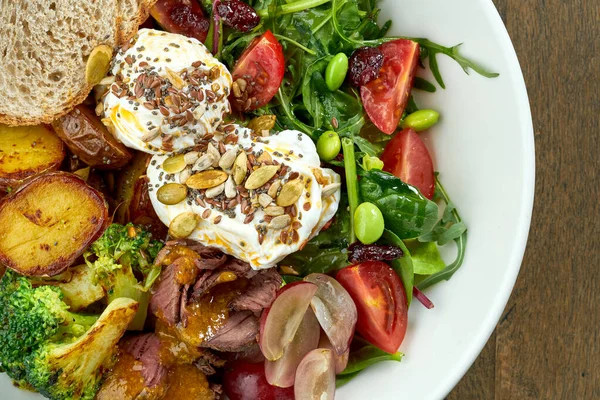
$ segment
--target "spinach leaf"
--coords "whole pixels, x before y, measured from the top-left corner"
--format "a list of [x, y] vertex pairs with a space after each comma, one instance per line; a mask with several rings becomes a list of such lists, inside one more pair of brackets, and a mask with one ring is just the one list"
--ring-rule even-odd
[[362, 173], [359, 183], [360, 193], [364, 201], [368, 201], [378, 206], [384, 217], [386, 228], [390, 230], [401, 239], [415, 238], [431, 231], [437, 221], [438, 205], [427, 199], [415, 188], [403, 182], [393, 175], [382, 171], [373, 170]]
[[280, 265], [290, 266], [303, 277], [311, 273], [329, 273], [343, 268], [349, 265], [347, 251], [350, 228], [350, 215], [347, 209], [348, 204], [346, 198], [342, 197], [339, 208], [333, 223], [330, 228], [321, 232], [307, 243], [303, 249], [288, 256], [280, 262]]
[[438, 272], [444, 269], [446, 266], [440, 255], [438, 247], [435, 242], [421, 242], [418, 240], [406, 240], [405, 242], [406, 246], [410, 252], [412, 258], [415, 274], [424, 275], [430, 275]]
[[415, 276], [413, 261], [411, 253], [402, 240], [397, 237], [394, 233], [387, 229], [384, 230], [383, 239], [388, 243], [400, 247], [404, 253], [402, 257], [399, 259], [391, 261], [390, 264], [394, 270], [400, 277], [406, 293], [408, 306], [410, 306], [412, 300], [413, 288]]
[[434, 199], [438, 199], [446, 205], [443, 216], [431, 232], [418, 238], [419, 242], [436, 241], [441, 245], [452, 239], [457, 245], [457, 256], [454, 262], [448, 265], [442, 270], [428, 276], [421, 280], [417, 286], [421, 291], [428, 287], [443, 280], [449, 280], [453, 275], [461, 266], [464, 260], [467, 241], [467, 229], [456, 209], [453, 205], [447, 193], [436, 175], [436, 190], [434, 195]]
[[346, 383], [357, 375], [361, 371], [370, 366], [383, 361], [396, 361], [400, 362], [402, 360], [403, 354], [399, 352], [392, 354], [386, 352], [370, 344], [363, 339], [359, 338], [355, 338], [352, 344], [347, 367], [337, 377], [336, 383], [338, 387]]

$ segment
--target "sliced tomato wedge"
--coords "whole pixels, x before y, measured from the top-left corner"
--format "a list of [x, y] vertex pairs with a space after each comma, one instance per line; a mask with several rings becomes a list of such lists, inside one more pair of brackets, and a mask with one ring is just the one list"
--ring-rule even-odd
[[379, 48], [383, 54], [384, 58], [383, 64], [378, 78], [361, 87], [360, 91], [362, 100], [367, 114], [376, 127], [386, 134], [392, 134], [396, 129], [406, 106], [413, 84], [414, 76], [419, 58], [419, 47], [418, 43], [405, 39], [400, 39], [382, 44]]
[[233, 70], [232, 76], [235, 85], [229, 98], [233, 108], [238, 111], [250, 111], [266, 105], [276, 94], [282, 82], [285, 70], [285, 61], [282, 46], [268, 29], [262, 36], [254, 39], [238, 60]]
[[399, 133], [387, 144], [381, 157], [384, 164], [383, 170], [391, 173], [402, 180], [404, 182], [417, 187], [426, 198], [432, 199], [435, 187], [435, 180], [433, 163], [429, 151], [417, 133], [411, 129], [405, 129]]
[[336, 278], [341, 285], [346, 289], [355, 302], [358, 312], [358, 318], [356, 329], [364, 338], [374, 345], [389, 353], [396, 353], [405, 336], [408, 320], [408, 310], [407, 299], [403, 285], [400, 279], [390, 266], [380, 261], [361, 263], [344, 268], [337, 273]]

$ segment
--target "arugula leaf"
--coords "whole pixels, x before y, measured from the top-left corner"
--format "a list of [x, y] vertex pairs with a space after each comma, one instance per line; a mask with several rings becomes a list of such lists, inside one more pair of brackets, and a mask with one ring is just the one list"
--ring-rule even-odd
[[362, 338], [355, 337], [351, 349], [347, 366], [337, 377], [336, 384], [338, 387], [346, 383], [356, 376], [361, 371], [370, 366], [383, 361], [395, 361], [399, 362], [402, 360], [403, 354], [399, 352], [392, 354], [386, 352], [370, 344]]
[[414, 273], [420, 275], [430, 275], [438, 272], [444, 269], [446, 265], [440, 255], [438, 247], [435, 242], [421, 242], [418, 240], [406, 240], [405, 243], [411, 255], [414, 268]]
[[420, 77], [415, 77], [414, 80], [413, 88], [431, 93], [435, 92], [436, 90], [436, 86], [425, 79]]
[[390, 244], [400, 247], [404, 253], [401, 258], [390, 262], [391, 266], [401, 279], [406, 293], [408, 306], [410, 306], [412, 300], [413, 288], [415, 276], [413, 261], [411, 253], [403, 241], [397, 237], [394, 233], [387, 229], [384, 230], [383, 239]]
[[447, 239], [453, 240], [457, 246], [457, 256], [454, 262], [448, 265], [442, 270], [431, 275], [421, 280], [417, 286], [421, 291], [428, 287], [443, 280], [449, 280], [453, 275], [461, 266], [464, 260], [467, 241], [467, 232], [466, 227], [444, 188], [436, 175], [436, 190], [434, 195], [434, 199], [439, 199], [446, 204], [446, 208], [444, 212], [443, 216], [432, 231], [431, 235], [427, 234], [418, 238], [419, 241], [424, 242], [437, 240], [437, 244], [446, 243]]
[[427, 199], [415, 188], [403, 182], [393, 175], [383, 171], [371, 170], [362, 173], [359, 183], [360, 193], [364, 201], [368, 201], [376, 205], [382, 211], [386, 227], [402, 239], [414, 238], [429, 233], [437, 221], [438, 205]]

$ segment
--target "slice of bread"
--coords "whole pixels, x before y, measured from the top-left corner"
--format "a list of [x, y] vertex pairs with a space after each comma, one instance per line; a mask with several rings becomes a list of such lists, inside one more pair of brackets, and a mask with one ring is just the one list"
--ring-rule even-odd
[[56, 118], [65, 114], [86, 98], [93, 86], [85, 80], [86, 62], [93, 49], [99, 45], [105, 44], [113, 48], [128, 40], [136, 34], [138, 26], [147, 18], [150, 8], [157, 0], [30, 0], [24, 1], [0, 0], [0, 123], [12, 125], [29, 125], [52, 122]]

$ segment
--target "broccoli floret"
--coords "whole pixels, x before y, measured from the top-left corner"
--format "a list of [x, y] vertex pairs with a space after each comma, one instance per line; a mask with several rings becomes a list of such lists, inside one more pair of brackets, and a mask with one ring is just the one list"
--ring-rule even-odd
[[125, 297], [133, 299], [140, 303], [138, 314], [128, 329], [135, 330], [143, 329], [146, 317], [149, 295], [148, 291], [160, 272], [160, 267], [152, 264], [163, 245], [160, 241], [152, 240], [152, 234], [130, 223], [126, 225], [112, 224], [97, 241], [93, 243], [84, 255], [87, 263], [95, 272], [97, 282], [104, 287], [109, 301], [119, 297]]
[[34, 351], [49, 342], [60, 341], [67, 341], [84, 333], [96, 322], [98, 316], [79, 315], [68, 311], [68, 307], [62, 300], [62, 293], [58, 288], [51, 286], [42, 286], [34, 288], [27, 279], [11, 271], [7, 270], [0, 283], [0, 364], [10, 377], [18, 382], [25, 378], [25, 359]]
[[98, 391], [105, 373], [113, 366], [118, 342], [137, 311], [138, 303], [132, 299], [118, 298], [111, 302], [91, 328], [82, 335], [74, 340], [59, 342], [48, 341], [40, 346], [25, 359], [26, 375], [27, 382], [43, 395], [51, 399], [59, 400], [70, 399], [93, 399]]

